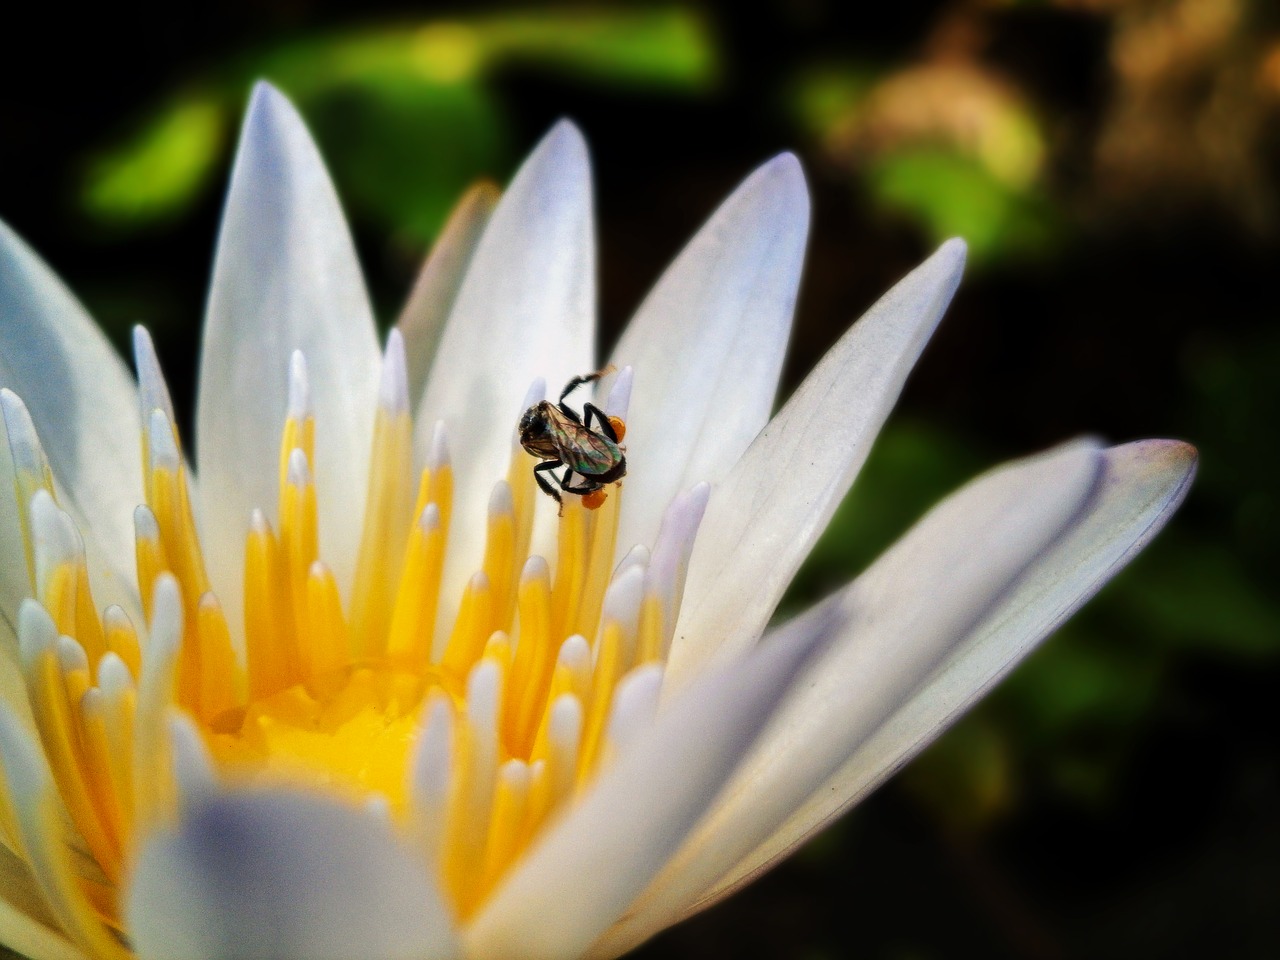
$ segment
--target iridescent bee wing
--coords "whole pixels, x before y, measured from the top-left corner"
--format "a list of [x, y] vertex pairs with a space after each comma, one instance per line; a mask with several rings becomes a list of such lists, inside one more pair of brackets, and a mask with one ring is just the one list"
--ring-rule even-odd
[[556, 429], [559, 433], [561, 461], [576, 473], [585, 477], [599, 476], [607, 473], [617, 465], [622, 456], [620, 449], [606, 437], [566, 418], [557, 418]]

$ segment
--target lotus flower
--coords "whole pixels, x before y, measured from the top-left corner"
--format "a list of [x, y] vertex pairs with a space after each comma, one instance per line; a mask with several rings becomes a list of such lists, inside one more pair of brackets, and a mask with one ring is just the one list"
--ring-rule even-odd
[[845, 335], [771, 419], [807, 237], [808, 194], [796, 159], [786, 154], [761, 166], [719, 209], [655, 286], [619, 342], [593, 397], [625, 432], [626, 477], [594, 497], [543, 497], [514, 429], [524, 410], [595, 367], [593, 214], [585, 143], [571, 123], [554, 126], [500, 197], [483, 189], [465, 199], [429, 260], [402, 318], [381, 349], [346, 225], [317, 150], [289, 102], [265, 84], [252, 95], [215, 255], [200, 374], [194, 471], [185, 457], [167, 388], [146, 331], [134, 334], [136, 382], [70, 293], [12, 232], [0, 230], [0, 383], [15, 497], [4, 496], [0, 756], [3, 768], [1, 941], [31, 958], [552, 958], [616, 956], [749, 882], [885, 780], [996, 682], [1153, 536], [1186, 492], [1195, 452], [1178, 441], [1147, 441], [1110, 448], [1080, 440], [984, 474], [940, 504], [853, 583], [790, 623], [768, 626], [780, 597], [846, 491], [960, 279], [965, 245], [951, 240], [896, 286]]

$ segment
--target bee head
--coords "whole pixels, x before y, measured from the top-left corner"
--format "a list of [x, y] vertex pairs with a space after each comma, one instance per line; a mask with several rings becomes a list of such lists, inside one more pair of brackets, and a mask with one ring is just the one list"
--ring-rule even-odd
[[521, 444], [526, 451], [533, 455], [546, 459], [555, 459], [558, 454], [552, 431], [548, 410], [552, 405], [547, 401], [542, 401], [527, 409], [520, 419], [518, 428]]

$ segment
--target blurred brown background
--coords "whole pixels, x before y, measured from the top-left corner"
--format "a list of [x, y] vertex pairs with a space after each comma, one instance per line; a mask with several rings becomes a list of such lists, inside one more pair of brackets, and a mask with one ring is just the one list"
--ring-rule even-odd
[[390, 320], [453, 197], [479, 175], [501, 180], [557, 116], [574, 117], [589, 139], [596, 169], [605, 345], [682, 243], [751, 167], [784, 148], [797, 151], [810, 177], [815, 219], [786, 390], [879, 293], [949, 234], [965, 235], [973, 249], [968, 277], [859, 484], [794, 589], [791, 609], [847, 580], [937, 497], [987, 464], [1088, 431], [1108, 437], [1181, 436], [1202, 447], [1202, 472], [1187, 506], [1153, 548], [971, 716], [866, 805], [781, 868], [722, 906], [661, 936], [639, 954], [646, 957], [985, 958], [1280, 956], [1280, 772], [1271, 717], [1280, 643], [1276, 417], [1280, 415], [1280, 8], [1269, 0], [1065, 0], [859, 4], [806, 2], [453, 6], [272, 0], [136, 11], [113, 5], [35, 10], [32, 26], [9, 29], [0, 68], [0, 213], [60, 271], [119, 344], [134, 321], [149, 323], [188, 416], [202, 302], [231, 147], [250, 81], [265, 75], [291, 94], [312, 126], [346, 203], [381, 318]]

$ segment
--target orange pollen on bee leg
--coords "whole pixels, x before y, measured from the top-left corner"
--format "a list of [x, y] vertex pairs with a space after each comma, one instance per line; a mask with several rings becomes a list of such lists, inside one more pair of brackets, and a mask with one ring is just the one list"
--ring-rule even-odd
[[622, 418], [615, 416], [608, 416], [609, 422], [614, 431], [616, 437], [616, 441], [620, 443], [624, 440], [626, 432], [626, 425]]
[[[179, 814], [178, 770], [189, 769], [192, 748], [222, 786], [272, 786], [321, 792], [358, 807], [376, 801], [439, 877], [460, 917], [471, 916], [559, 808], [572, 802], [616, 752], [609, 743], [615, 691], [631, 671], [663, 664], [675, 626], [684, 574], [707, 495], [705, 484], [674, 499], [652, 550], [633, 549], [617, 563], [621, 484], [566, 500], [553, 564], [530, 553], [535, 510], [554, 509], [538, 492], [530, 458], [513, 437], [511, 463], [490, 499], [487, 535], [479, 517], [452, 517], [453, 475], [443, 429], [439, 426], [418, 480], [402, 343], [395, 333], [389, 340], [373, 435], [359, 564], [347, 598], [321, 554], [316, 434], [304, 359], [295, 354], [279, 459], [279, 503], [256, 513], [245, 539], [244, 610], [228, 618], [206, 574], [178, 432], [164, 409], [144, 409], [145, 504], [135, 514], [139, 593], [132, 610], [94, 603], [84, 545], [69, 514], [58, 505], [51, 474], [21, 400], [1, 394], [19, 490], [27, 493], [21, 524], [31, 558], [32, 599], [18, 626], [24, 676], [50, 778], [86, 850], [110, 883], [125, 875], [143, 837]], [[455, 594], [446, 571], [450, 524], [467, 522], [485, 548], [482, 568]], [[201, 737], [171, 741], [174, 713], [187, 717]], [[14, 821], [13, 800], [0, 776], [0, 829]], [[119, 922], [110, 895], [89, 907]], [[159, 375], [151, 356], [140, 358], [153, 382]], [[152, 621], [148, 643], [139, 644], [141, 620]], [[608, 418], [621, 441], [625, 422]]]

